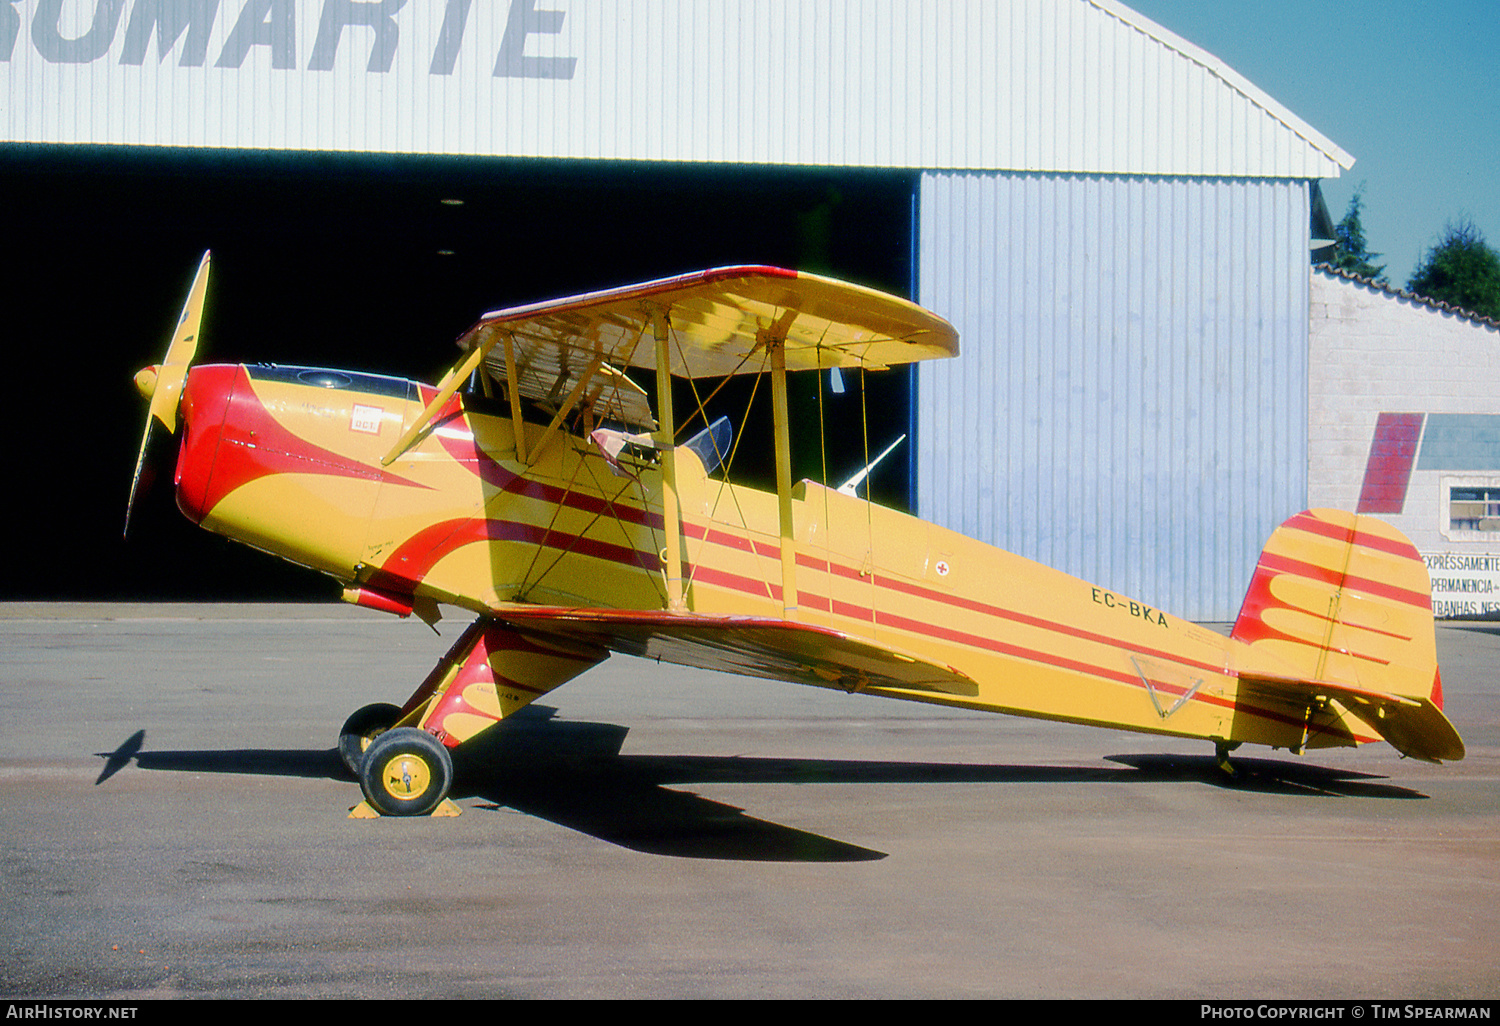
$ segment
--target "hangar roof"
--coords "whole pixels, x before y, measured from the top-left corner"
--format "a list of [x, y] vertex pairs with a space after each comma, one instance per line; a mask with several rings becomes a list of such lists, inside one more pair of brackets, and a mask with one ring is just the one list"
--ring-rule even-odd
[[218, 4], [172, 4], [147, 0], [76, 0], [29, 6], [5, 67], [8, 97], [0, 124], [7, 141], [496, 155], [598, 159], [1311, 179], [1336, 176], [1354, 159], [1222, 62], [1114, 0], [994, 0], [936, 3], [916, 0], [509, 0], [508, 4], [465, 0], [227, 0]]

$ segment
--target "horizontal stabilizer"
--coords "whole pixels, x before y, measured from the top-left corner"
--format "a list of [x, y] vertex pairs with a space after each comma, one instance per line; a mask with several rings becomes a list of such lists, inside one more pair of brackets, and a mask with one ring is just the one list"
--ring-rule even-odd
[[509, 606], [496, 610], [495, 616], [519, 630], [584, 642], [617, 652], [698, 668], [853, 691], [869, 688], [897, 688], [972, 697], [978, 694], [976, 682], [958, 670], [827, 628], [776, 619], [740, 616], [711, 616], [677, 612]]
[[1403, 755], [1429, 762], [1457, 761], [1464, 758], [1465, 746], [1456, 729], [1432, 699], [1418, 699], [1327, 682], [1243, 676], [1239, 680], [1241, 694], [1248, 694], [1264, 704], [1282, 704], [1295, 709], [1317, 708], [1332, 703], [1352, 714]]

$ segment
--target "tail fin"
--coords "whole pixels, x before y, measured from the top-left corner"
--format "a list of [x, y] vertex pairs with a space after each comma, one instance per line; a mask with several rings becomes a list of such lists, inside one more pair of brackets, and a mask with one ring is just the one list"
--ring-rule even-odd
[[1309, 707], [1350, 713], [1405, 755], [1436, 762], [1463, 758], [1464, 743], [1441, 711], [1442, 696], [1426, 567], [1408, 538], [1381, 520], [1333, 510], [1314, 510], [1295, 515], [1280, 526], [1264, 548], [1231, 637], [1249, 646], [1238, 667], [1241, 686], [1279, 700], [1303, 702]]

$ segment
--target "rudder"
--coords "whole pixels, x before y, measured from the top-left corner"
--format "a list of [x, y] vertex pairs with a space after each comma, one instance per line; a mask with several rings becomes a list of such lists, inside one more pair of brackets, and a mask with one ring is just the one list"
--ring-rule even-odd
[[1291, 517], [1276, 530], [1261, 554], [1231, 638], [1250, 646], [1238, 669], [1243, 684], [1321, 702], [1336, 701], [1405, 754], [1431, 760], [1463, 758], [1463, 743], [1441, 712], [1442, 698], [1427, 570], [1415, 548], [1402, 533], [1379, 519], [1333, 510], [1310, 510]]

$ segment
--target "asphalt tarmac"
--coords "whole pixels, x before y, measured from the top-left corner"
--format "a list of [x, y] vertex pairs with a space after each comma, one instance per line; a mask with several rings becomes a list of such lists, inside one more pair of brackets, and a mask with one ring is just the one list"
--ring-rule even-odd
[[368, 701], [402, 701], [457, 635], [343, 606], [0, 606], [1, 997], [140, 999], [172, 997], [868, 998], [883, 997], [1486, 1000], [1500, 993], [1500, 624], [1439, 627], [1447, 711], [1468, 744], [1467, 760], [1439, 767], [1402, 759], [1386, 745], [1306, 755], [1241, 749], [1239, 785], [1220, 778], [1207, 745], [958, 711], [676, 669], [617, 656], [548, 696], [458, 763], [458, 819], [349, 820], [360, 795], [332, 748], [345, 715]]

